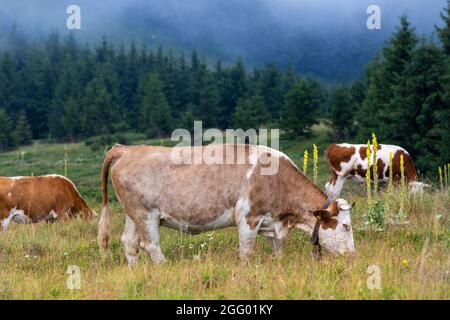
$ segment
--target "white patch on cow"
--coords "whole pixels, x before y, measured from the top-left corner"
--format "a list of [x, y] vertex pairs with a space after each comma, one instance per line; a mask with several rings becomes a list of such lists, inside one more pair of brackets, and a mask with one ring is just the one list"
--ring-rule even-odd
[[351, 223], [350, 211], [351, 207], [346, 200], [342, 199], [337, 199], [338, 204], [339, 212], [338, 216], [332, 218], [337, 220], [337, 224], [335, 229], [330, 228], [324, 229], [321, 227], [319, 230], [319, 240], [321, 245], [330, 252], [335, 253], [343, 254], [347, 252], [351, 252], [355, 251], [354, 241], [353, 237], [353, 233]]
[[25, 178], [27, 177], [21, 176], [18, 176], [14, 177], [9, 177], [9, 179], [16, 180], [20, 180]]
[[252, 166], [251, 169], [248, 170], [246, 174], [247, 179], [249, 180], [251, 177], [254, 170], [258, 163], [258, 149], [254, 147], [251, 147], [249, 153], [249, 162]]
[[251, 208], [251, 204], [248, 198], [239, 198], [236, 205], [235, 214], [236, 224], [238, 229], [239, 241], [239, 246], [240, 254], [241, 258], [245, 259], [252, 253], [256, 238], [262, 223], [264, 219], [260, 219], [257, 225], [252, 229], [250, 225], [248, 224], [247, 219], [248, 214]]
[[13, 196], [12, 195], [11, 191], [10, 193], [9, 191], [7, 195], [9, 196], [7, 197], [9, 197]]
[[53, 209], [44, 219], [44, 221], [47, 221], [56, 220], [58, 216], [57, 215], [55, 211]]

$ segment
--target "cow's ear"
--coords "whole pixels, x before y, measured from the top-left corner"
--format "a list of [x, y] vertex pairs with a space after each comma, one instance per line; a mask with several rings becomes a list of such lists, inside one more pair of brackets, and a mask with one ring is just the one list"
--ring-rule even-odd
[[320, 209], [322, 210], [317, 210], [313, 212], [314, 215], [318, 220], [325, 221], [329, 220], [333, 216], [330, 211], [329, 211], [326, 209]]
[[326, 210], [332, 215], [330, 216], [337, 216], [339, 213], [339, 209], [337, 200], [333, 200], [330, 204]]

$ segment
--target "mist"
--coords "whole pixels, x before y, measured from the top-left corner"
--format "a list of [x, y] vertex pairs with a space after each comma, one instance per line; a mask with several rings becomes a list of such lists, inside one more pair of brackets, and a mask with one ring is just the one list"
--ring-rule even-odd
[[[66, 27], [66, 8], [73, 3], [81, 7], [81, 29], [74, 32], [79, 41], [96, 44], [103, 35], [117, 44], [123, 43], [127, 45], [132, 41], [152, 47], [161, 46], [178, 52], [196, 49], [210, 60], [221, 59], [226, 63], [233, 63], [239, 56], [249, 65], [256, 67], [269, 63], [275, 63], [284, 68], [292, 66], [300, 72], [308, 73], [330, 80], [350, 79], [361, 71], [363, 67], [378, 51], [395, 29], [402, 14], [407, 14], [418, 34], [432, 35], [436, 24], [441, 24], [439, 15], [447, 0], [407, 0], [345, 0], [337, 2], [330, 0], [191, 0], [128, 0], [92, 1], [86, 0], [58, 1], [54, 0], [14, 1], [0, 0], [0, 48], [8, 45], [8, 34], [14, 25], [26, 38], [33, 40], [43, 40], [53, 29], [63, 35], [69, 33]], [[366, 26], [367, 8], [372, 3], [381, 7], [382, 30], [368, 30]], [[353, 66], [343, 70], [338, 65]]]

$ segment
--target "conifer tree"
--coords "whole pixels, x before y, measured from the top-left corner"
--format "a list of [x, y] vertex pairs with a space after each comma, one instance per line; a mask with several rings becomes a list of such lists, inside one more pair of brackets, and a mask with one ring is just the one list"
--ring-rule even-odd
[[234, 115], [233, 113], [234, 127], [237, 128], [241, 128], [245, 130], [251, 128], [257, 129], [264, 125], [268, 123], [270, 116], [266, 106], [262, 97], [258, 95], [253, 96], [239, 99], [236, 108]]
[[140, 131], [143, 132], [149, 136], [163, 136], [169, 134], [173, 127], [173, 120], [170, 107], [163, 92], [161, 83], [156, 74], [151, 74], [142, 79], [139, 85], [138, 91], [139, 99], [139, 118], [138, 123]]
[[13, 131], [10, 118], [6, 112], [3, 108], [0, 108], [0, 150], [7, 150], [11, 148], [15, 147], [15, 142], [13, 138]]
[[21, 110], [18, 117], [15, 128], [14, 133], [15, 144], [20, 145], [27, 145], [32, 143], [32, 132], [29, 124], [27, 118], [26, 114], [24, 110]]
[[444, 25], [441, 27], [436, 27], [437, 33], [438, 31], [439, 38], [441, 41], [444, 51], [448, 57], [449, 55], [450, 57], [450, 0], [447, 0], [447, 6], [441, 13], [441, 17], [443, 21]]
[[344, 140], [350, 138], [352, 134], [353, 120], [354, 109], [353, 108], [351, 99], [348, 90], [343, 84], [332, 90], [330, 97], [330, 114], [332, 123], [335, 130], [335, 135], [337, 140]]
[[288, 133], [295, 137], [304, 136], [309, 136], [311, 132], [311, 126], [317, 122], [318, 109], [320, 104], [320, 99], [311, 84], [305, 79], [300, 79], [286, 95], [284, 101], [284, 105], [281, 114], [281, 121], [283, 128]]

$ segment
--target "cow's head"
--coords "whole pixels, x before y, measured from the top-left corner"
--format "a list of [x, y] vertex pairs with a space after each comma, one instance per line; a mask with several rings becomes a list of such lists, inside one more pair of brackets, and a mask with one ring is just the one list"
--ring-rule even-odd
[[351, 224], [350, 211], [354, 204], [350, 205], [345, 199], [336, 199], [326, 209], [318, 210], [313, 212], [319, 223], [318, 236], [319, 244], [331, 253], [342, 254], [355, 251], [352, 226]]
[[413, 194], [421, 194], [424, 192], [424, 188], [428, 188], [431, 186], [428, 184], [424, 184], [426, 183], [414, 181], [409, 183], [409, 192]]

